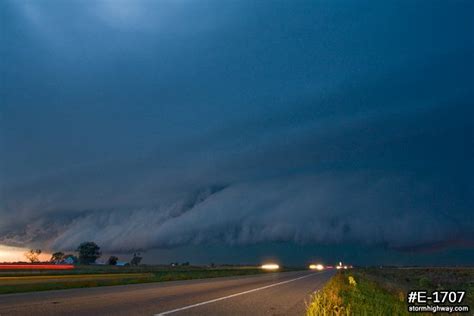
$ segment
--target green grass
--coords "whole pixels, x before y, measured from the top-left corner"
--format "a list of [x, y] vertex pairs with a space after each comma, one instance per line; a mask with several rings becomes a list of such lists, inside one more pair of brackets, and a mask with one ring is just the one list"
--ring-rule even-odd
[[474, 268], [470, 267], [420, 267], [418, 268], [374, 268], [360, 269], [359, 273], [361, 273], [364, 277], [374, 281], [382, 285], [389, 290], [401, 290], [405, 293], [411, 290], [424, 290], [428, 291], [443, 290], [462, 290], [466, 291], [466, 295], [462, 303], [469, 306], [474, 307]]
[[344, 271], [345, 272], [338, 272], [328, 283], [323, 290], [317, 292], [312, 295], [311, 300], [307, 306], [306, 316], [335, 315], [407, 315], [406, 307], [403, 301], [403, 295], [397, 295], [380, 287], [374, 282], [361, 277], [356, 273]]
[[368, 268], [366, 269], [357, 269], [338, 272], [322, 290], [313, 294], [307, 306], [307, 316], [336, 315], [408, 315], [406, 300], [406, 293], [411, 290], [424, 290], [428, 291], [439, 290], [466, 290], [466, 297], [462, 304], [465, 305], [474, 306], [474, 268]]
[[[150, 273], [163, 272], [202, 271], [225, 270], [257, 270], [258, 266], [232, 266], [228, 265], [211, 267], [203, 266], [177, 266], [173, 267], [168, 265], [151, 265], [129, 266], [122, 267], [106, 265], [76, 265], [74, 269], [70, 270], [37, 270], [33, 269], [29, 270], [0, 270], [0, 277], [15, 276], [51, 275], [69, 275], [98, 274], [105, 273], [109, 274], [114, 273]], [[284, 267], [283, 270], [286, 271], [291, 270], [291, 268]]]
[[80, 267], [75, 271], [51, 271], [48, 273], [44, 271], [40, 273], [33, 271], [27, 272], [23, 271], [14, 273], [4, 273], [2, 278], [0, 275], [0, 294], [66, 289], [118, 285], [184, 280], [259, 274], [262, 273], [270, 273], [255, 267], [241, 267], [205, 268], [199, 267], [173, 268], [152, 266], [144, 267], [137, 267], [120, 269], [115, 267]]

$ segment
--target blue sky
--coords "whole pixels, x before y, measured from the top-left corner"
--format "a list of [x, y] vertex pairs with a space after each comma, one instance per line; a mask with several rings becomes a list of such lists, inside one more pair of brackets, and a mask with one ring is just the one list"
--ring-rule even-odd
[[194, 255], [200, 261], [226, 260], [226, 246], [290, 259], [298, 249], [302, 261], [321, 250], [328, 257], [346, 254], [349, 260], [362, 260], [344, 249], [371, 248], [374, 260], [430, 250], [430, 256], [407, 257], [406, 262], [428, 262], [450, 257], [451, 263], [473, 263], [472, 250], [474, 237], [473, 202], [473, 86], [474, 78], [472, 2], [468, 1], [261, 1], [117, 1], [1, 1], [1, 69], [0, 140], [1, 159], [0, 242], [6, 245], [71, 250], [84, 240], [96, 240], [105, 251], [125, 253], [140, 249], [148, 251], [154, 261], [174, 258], [184, 246], [199, 252], [213, 244], [214, 252], [205, 257]]

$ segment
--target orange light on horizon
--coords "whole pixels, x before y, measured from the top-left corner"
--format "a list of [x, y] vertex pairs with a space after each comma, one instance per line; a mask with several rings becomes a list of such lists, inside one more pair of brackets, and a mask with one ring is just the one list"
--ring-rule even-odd
[[[3, 245], [0, 244], [0, 263], [3, 262], [3, 263], [12, 262], [23, 262], [28, 261], [26, 257], [25, 258], [25, 253], [30, 249], [20, 247], [16, 247]], [[44, 252], [39, 255], [39, 260], [41, 261], [45, 261], [49, 260], [49, 259], [51, 255], [52, 254]]]

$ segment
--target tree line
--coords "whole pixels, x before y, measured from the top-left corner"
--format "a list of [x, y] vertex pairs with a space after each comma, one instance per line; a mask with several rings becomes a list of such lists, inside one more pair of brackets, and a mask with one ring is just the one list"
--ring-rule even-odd
[[[102, 256], [102, 252], [99, 246], [94, 242], [87, 241], [89, 242], [84, 242], [79, 245], [76, 250], [77, 256], [73, 254], [66, 254], [60, 251], [58, 252], [54, 252], [50, 258], [49, 262], [58, 264], [61, 263], [77, 263], [86, 265], [95, 264], [97, 259]], [[41, 249], [32, 249], [25, 253], [25, 257], [32, 263], [36, 263], [40, 262], [39, 257], [42, 252]], [[139, 252], [135, 252], [130, 261], [126, 264], [133, 266], [138, 266], [141, 262], [143, 258]], [[113, 255], [108, 258], [107, 263], [109, 265], [117, 265], [119, 258]]]

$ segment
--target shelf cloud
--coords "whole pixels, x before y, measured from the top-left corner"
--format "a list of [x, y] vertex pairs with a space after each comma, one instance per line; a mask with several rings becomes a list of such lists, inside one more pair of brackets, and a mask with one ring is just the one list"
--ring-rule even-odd
[[374, 4], [373, 10], [366, 10], [363, 3], [345, 6], [317, 1], [254, 3], [235, 3], [184, 1], [103, 1], [87, 8], [74, 0], [66, 6], [56, 1], [36, 3], [5, 1], [0, 4], [5, 26], [0, 32], [5, 39], [0, 64], [3, 80], [0, 133], [0, 244], [72, 251], [81, 241], [94, 240], [106, 251], [129, 251], [220, 243], [240, 246], [279, 242], [328, 245], [350, 243], [389, 248], [397, 251], [435, 249], [434, 245], [469, 244], [474, 237], [473, 138], [473, 96], [474, 62], [469, 1], [452, 4], [422, 4], [415, 9], [407, 2]]

